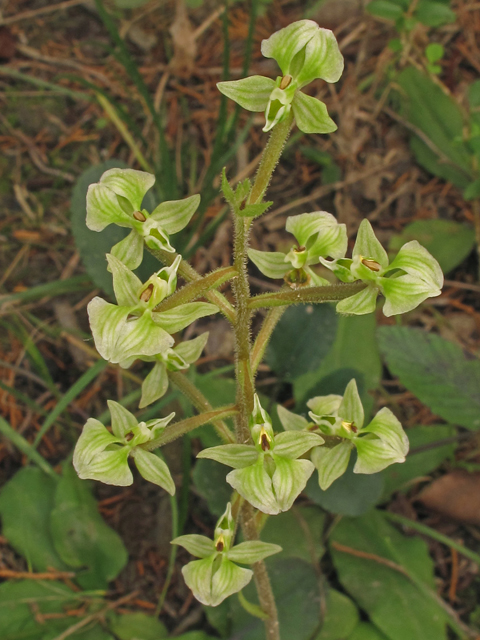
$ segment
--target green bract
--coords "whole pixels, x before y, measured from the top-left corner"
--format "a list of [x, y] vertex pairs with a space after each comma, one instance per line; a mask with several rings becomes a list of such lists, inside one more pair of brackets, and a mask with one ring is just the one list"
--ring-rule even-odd
[[156, 362], [154, 366], [142, 383], [142, 396], [139, 404], [139, 408], [143, 408], [162, 397], [166, 393], [168, 386], [168, 376], [167, 371], [178, 371], [188, 369], [190, 365], [199, 358], [208, 339], [208, 331], [193, 340], [182, 342], [173, 348], [168, 348], [165, 352], [152, 357], [143, 356], [139, 359]]
[[377, 297], [380, 292], [387, 298], [382, 311], [387, 317], [410, 311], [428, 298], [440, 295], [443, 284], [443, 274], [437, 260], [415, 240], [404, 244], [390, 265], [386, 251], [376, 237], [369, 221], [364, 219], [360, 226], [352, 255], [353, 259], [339, 259], [331, 261], [320, 258], [320, 262], [334, 272], [341, 281], [348, 282], [362, 280], [368, 286], [358, 293], [337, 303], [337, 309], [340, 313], [361, 315], [375, 311]]
[[91, 479], [118, 486], [127, 486], [133, 484], [133, 476], [128, 463], [128, 457], [133, 457], [140, 474], [148, 481], [160, 486], [173, 495], [176, 489], [167, 466], [158, 456], [140, 447], [140, 446], [158, 437], [175, 415], [173, 412], [165, 418], [139, 423], [133, 415], [120, 404], [109, 400], [108, 404], [111, 415], [113, 433], [109, 432], [103, 424], [92, 418], [88, 420], [76, 445], [73, 458], [74, 468], [81, 479]]
[[217, 606], [228, 597], [244, 588], [250, 581], [253, 575], [251, 570], [239, 567], [234, 563], [247, 564], [253, 564], [283, 550], [279, 545], [257, 541], [248, 541], [232, 547], [235, 528], [235, 523], [231, 514], [231, 504], [229, 503], [225, 512], [216, 524], [213, 540], [201, 535], [185, 535], [175, 538], [171, 543], [182, 546], [191, 554], [201, 559], [187, 564], [182, 570], [185, 581], [196, 597], [201, 603], [210, 606]]
[[90, 302], [87, 309], [91, 328], [97, 350], [103, 358], [113, 363], [118, 363], [127, 369], [137, 357], [164, 355], [174, 344], [174, 339], [170, 334], [181, 330], [198, 318], [218, 312], [216, 305], [200, 302], [187, 303], [161, 313], [154, 310], [161, 301], [175, 291], [177, 279], [176, 273], [181, 259], [178, 255], [171, 267], [164, 267], [143, 284], [135, 274], [113, 255], [107, 254], [107, 260], [113, 276], [113, 284], [118, 306], [96, 297]]
[[261, 272], [268, 277], [276, 279], [284, 278], [288, 283], [294, 286], [299, 286], [311, 284], [316, 285], [330, 284], [326, 280], [320, 277], [311, 269], [309, 265], [318, 264], [321, 257], [342, 258], [346, 253], [348, 241], [345, 224], [339, 224], [333, 215], [325, 212], [313, 212], [287, 217], [286, 230], [294, 235], [298, 245], [293, 247], [287, 254], [279, 252], [264, 252], [252, 249], [248, 250], [248, 255]]
[[[326, 437], [326, 446], [312, 450], [311, 459], [318, 470], [320, 487], [325, 490], [346, 471], [352, 450], [355, 446], [357, 453], [357, 459], [354, 469], [354, 473], [370, 474], [379, 472], [391, 464], [404, 462], [409, 448], [408, 439], [399, 421], [388, 408], [381, 409], [370, 423], [364, 428], [364, 411], [354, 378], [347, 386], [343, 397], [338, 395], [331, 395], [313, 398], [307, 404], [310, 409], [309, 415], [319, 432]], [[278, 413], [285, 427], [289, 424], [282, 420], [286, 410]], [[305, 423], [304, 428], [312, 428], [304, 418]]]
[[300, 20], [275, 33], [262, 43], [261, 51], [265, 57], [275, 59], [284, 75], [274, 80], [261, 76], [255, 76], [235, 81], [217, 83], [220, 91], [248, 110], [256, 112], [265, 111], [266, 124], [263, 130], [268, 131], [287, 117], [292, 110], [299, 129], [305, 133], [328, 133], [336, 130], [336, 126], [329, 116], [325, 104], [317, 99], [309, 96], [299, 90], [319, 77], [330, 83], [337, 82], [342, 74], [344, 62], [335, 37], [332, 31], [320, 27], [312, 20]]
[[155, 177], [148, 173], [136, 170], [114, 168], [105, 172], [98, 183], [89, 185], [87, 196], [87, 213], [86, 224], [92, 231], [101, 231], [111, 223], [132, 229], [131, 233], [112, 248], [112, 254], [130, 268], [135, 270], [143, 260], [144, 241], [150, 249], [162, 249], [171, 253], [175, 251], [169, 240], [169, 236], [178, 232], [186, 226], [199, 206], [200, 196], [195, 195], [180, 201], [163, 202], [150, 214], [141, 207], [144, 196], [155, 182]]
[[254, 445], [235, 444], [218, 446], [204, 450], [198, 454], [197, 458], [210, 458], [235, 469], [226, 476], [227, 481], [241, 496], [255, 507], [266, 514], [273, 515], [290, 509], [295, 499], [305, 487], [307, 481], [314, 470], [314, 465], [308, 460], [298, 458], [314, 447], [321, 445], [325, 441], [319, 435], [309, 432], [285, 432], [274, 435], [270, 416], [262, 409], [257, 395], [255, 395], [255, 406], [250, 422], [250, 429]]

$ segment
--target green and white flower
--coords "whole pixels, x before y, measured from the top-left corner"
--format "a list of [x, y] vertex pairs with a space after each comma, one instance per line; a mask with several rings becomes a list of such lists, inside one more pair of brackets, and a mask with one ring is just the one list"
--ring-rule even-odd
[[312, 20], [302, 20], [292, 24], [277, 32], [262, 42], [261, 52], [265, 57], [275, 59], [283, 74], [275, 80], [261, 76], [252, 76], [241, 80], [217, 83], [217, 86], [222, 93], [250, 111], [259, 112], [265, 111], [266, 123], [263, 130], [268, 131], [288, 116], [292, 110], [298, 128], [305, 133], [329, 133], [335, 131], [337, 127], [328, 114], [325, 104], [319, 100], [303, 93], [301, 89], [319, 77], [329, 83], [337, 83], [343, 71], [344, 62], [335, 37], [332, 31], [320, 27]]
[[112, 254], [131, 269], [136, 269], [143, 260], [144, 242], [150, 249], [160, 249], [173, 253], [175, 250], [170, 243], [169, 237], [183, 229], [188, 223], [197, 209], [200, 202], [200, 195], [195, 195], [179, 201], [169, 201], [159, 204], [151, 214], [141, 207], [145, 195], [155, 182], [155, 176], [146, 172], [130, 169], [113, 168], [105, 172], [101, 177], [99, 182], [89, 186], [87, 194], [87, 214], [86, 223], [88, 228], [94, 231], [101, 231], [111, 223], [132, 229], [129, 235], [112, 248]]
[[168, 371], [178, 371], [188, 369], [190, 365], [199, 358], [203, 350], [208, 339], [208, 331], [191, 340], [182, 342], [173, 348], [168, 348], [165, 352], [152, 357], [143, 356], [139, 359], [149, 362], [155, 363], [153, 368], [143, 381], [142, 386], [142, 393], [139, 408], [143, 408], [154, 402], [163, 396], [166, 392], [168, 388]]
[[437, 260], [415, 240], [404, 244], [391, 264], [385, 250], [376, 237], [369, 221], [364, 219], [360, 226], [351, 259], [342, 258], [331, 261], [320, 258], [320, 262], [334, 272], [341, 281], [346, 282], [361, 280], [368, 286], [358, 293], [337, 303], [337, 311], [341, 313], [360, 315], [375, 311], [377, 295], [381, 292], [386, 299], [383, 310], [386, 317], [410, 311], [428, 298], [440, 295], [443, 284], [443, 274]]
[[223, 445], [206, 449], [198, 454], [197, 458], [210, 458], [235, 469], [226, 476], [227, 482], [246, 500], [259, 510], [271, 516], [290, 509], [294, 501], [303, 489], [314, 470], [314, 466], [310, 460], [298, 458], [325, 441], [317, 433], [293, 431], [274, 434], [270, 417], [261, 406], [256, 394], [254, 410], [250, 420], [250, 429], [254, 445], [235, 444]]
[[377, 473], [392, 464], [404, 462], [409, 449], [408, 439], [399, 421], [388, 408], [382, 408], [368, 425], [364, 427], [364, 411], [355, 380], [353, 378], [347, 386], [343, 397], [339, 395], [318, 396], [310, 400], [307, 404], [310, 409], [309, 416], [313, 423], [282, 408], [278, 412], [283, 425], [291, 433], [298, 433], [303, 429], [310, 433], [314, 430], [325, 436], [326, 444], [313, 450], [310, 458], [318, 471], [320, 487], [325, 490], [346, 471], [353, 448], [357, 450], [357, 460], [354, 467], [354, 473], [369, 474]]
[[330, 283], [316, 274], [309, 266], [318, 264], [321, 258], [329, 257], [334, 259], [343, 258], [346, 252], [348, 242], [345, 224], [339, 224], [332, 214], [324, 212], [314, 212], [288, 217], [286, 223], [286, 230], [294, 235], [298, 245], [292, 247], [288, 253], [259, 251], [254, 249], [249, 249], [248, 254], [250, 258], [261, 272], [268, 277], [276, 279], [284, 278], [286, 282], [292, 286], [321, 285]]
[[182, 572], [186, 583], [198, 601], [207, 606], [217, 606], [229, 596], [242, 590], [250, 581], [253, 575], [251, 570], [237, 566], [237, 563], [244, 564], [253, 564], [283, 550], [279, 545], [257, 541], [249, 541], [233, 546], [233, 542], [235, 531], [235, 524], [231, 512], [231, 504], [229, 503], [225, 512], [216, 524], [213, 540], [201, 535], [185, 535], [175, 538], [171, 543], [183, 546], [189, 553], [201, 559], [189, 563], [183, 567]]
[[133, 482], [133, 476], [127, 460], [132, 457], [139, 472], [145, 479], [163, 488], [172, 495], [175, 493], [175, 486], [167, 466], [161, 458], [140, 446], [159, 437], [176, 413], [172, 413], [164, 418], [139, 423], [133, 415], [119, 403], [109, 400], [108, 405], [111, 413], [112, 433], [98, 420], [90, 418], [85, 425], [74, 450], [73, 465], [80, 479], [90, 479], [117, 486], [130, 486]]
[[111, 254], [107, 254], [108, 263], [113, 276], [113, 285], [118, 305], [109, 303], [96, 296], [89, 304], [87, 309], [91, 328], [97, 350], [103, 358], [113, 363], [119, 363], [123, 368], [127, 368], [140, 356], [150, 357], [166, 354], [174, 344], [174, 339], [170, 334], [178, 332], [197, 319], [218, 312], [217, 307], [209, 303], [199, 302], [187, 303], [161, 313], [155, 311], [155, 307], [165, 298], [175, 291], [177, 279], [177, 270], [181, 260], [179, 255], [170, 267], [164, 267], [142, 284], [139, 278], [117, 258]]

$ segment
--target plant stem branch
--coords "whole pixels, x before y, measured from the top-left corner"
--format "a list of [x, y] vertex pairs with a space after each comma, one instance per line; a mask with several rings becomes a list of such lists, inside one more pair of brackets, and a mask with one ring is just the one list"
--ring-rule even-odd
[[140, 446], [149, 451], [165, 445], [175, 440], [193, 430], [210, 422], [213, 422], [237, 415], [239, 411], [235, 405], [229, 405], [212, 411], [201, 413], [198, 415], [178, 422], [166, 428], [159, 437]]
[[300, 289], [261, 294], [251, 298], [249, 302], [249, 309], [268, 308], [283, 306], [302, 303], [318, 303], [343, 300], [363, 290], [366, 286], [362, 281], [350, 284], [343, 284], [313, 287], [307, 287]]
[[155, 308], [156, 313], [169, 310], [181, 304], [185, 304], [194, 300], [202, 296], [206, 296], [209, 291], [232, 279], [238, 275], [235, 267], [231, 266], [215, 270], [207, 275], [198, 280], [189, 283], [168, 297]]
[[[212, 303], [216, 305], [219, 309], [232, 324], [235, 320], [235, 310], [229, 301], [218, 291], [207, 291], [204, 296]], [[197, 282], [202, 280], [203, 278], [189, 263], [182, 259], [177, 273], [188, 282]], [[159, 261], [168, 266], [170, 266], [174, 261], [177, 254], [168, 252], [161, 250], [152, 250], [148, 249]]]
[[[213, 407], [205, 397], [189, 379], [186, 375], [180, 372], [172, 372], [168, 371], [168, 376], [170, 380], [194, 406], [199, 412], [209, 412], [213, 411]], [[223, 420], [217, 419], [212, 423], [217, 433], [225, 443], [230, 444], [235, 442], [235, 438], [227, 424]]]
[[278, 322], [283, 314], [286, 310], [286, 306], [278, 306], [270, 309], [265, 318], [253, 346], [251, 356], [251, 365], [253, 374], [255, 374], [264, 356], [267, 345]]

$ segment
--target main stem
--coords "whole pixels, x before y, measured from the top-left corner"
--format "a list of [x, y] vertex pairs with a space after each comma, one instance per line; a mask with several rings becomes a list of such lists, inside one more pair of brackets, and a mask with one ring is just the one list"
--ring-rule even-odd
[[[234, 266], [238, 274], [232, 283], [236, 304], [236, 314], [234, 323], [235, 349], [236, 356], [235, 365], [237, 386], [236, 405], [239, 412], [235, 419], [237, 443], [246, 443], [250, 440], [249, 417], [253, 410], [255, 388], [251, 360], [251, 309], [249, 308], [250, 290], [247, 267], [247, 252], [251, 221], [234, 215], [235, 234], [234, 251]], [[274, 128], [264, 152], [248, 202], [252, 204], [261, 202], [284, 147], [293, 123], [293, 116], [289, 118]], [[266, 567], [263, 561], [253, 565], [255, 581], [261, 607], [269, 618], [265, 621], [267, 640], [280, 640], [279, 626], [277, 610]], [[241, 520], [243, 533], [246, 540], [258, 540], [258, 532], [255, 524], [253, 507], [246, 501], [242, 507]]]

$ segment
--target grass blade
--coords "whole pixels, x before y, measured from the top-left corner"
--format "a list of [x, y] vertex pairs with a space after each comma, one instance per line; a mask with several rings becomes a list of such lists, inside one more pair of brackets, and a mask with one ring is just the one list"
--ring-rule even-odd
[[37, 450], [31, 446], [23, 436], [18, 433], [0, 416], [0, 433], [10, 440], [14, 446], [20, 450], [24, 454], [41, 469], [50, 476], [57, 478], [59, 478], [51, 466], [41, 455]]

